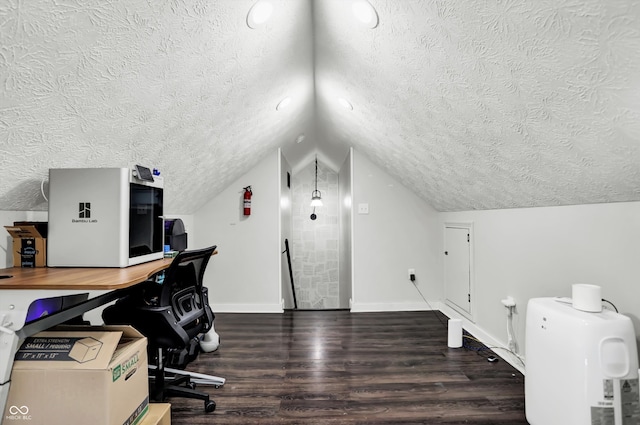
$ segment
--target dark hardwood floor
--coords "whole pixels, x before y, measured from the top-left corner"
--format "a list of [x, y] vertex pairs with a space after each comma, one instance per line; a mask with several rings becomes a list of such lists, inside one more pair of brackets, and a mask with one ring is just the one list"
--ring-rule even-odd
[[215, 326], [222, 339], [217, 352], [201, 354], [197, 360], [189, 365], [188, 370], [226, 377], [226, 384], [218, 389], [201, 385], [198, 389], [206, 389], [217, 403], [216, 412], [206, 414], [201, 401], [172, 398], [172, 424], [358, 424], [527, 424], [524, 415], [524, 377], [502, 359], [492, 364], [485, 359], [494, 352], [447, 348], [446, 316], [433, 312], [353, 313], [346, 311], [289, 311], [282, 314], [217, 314]]

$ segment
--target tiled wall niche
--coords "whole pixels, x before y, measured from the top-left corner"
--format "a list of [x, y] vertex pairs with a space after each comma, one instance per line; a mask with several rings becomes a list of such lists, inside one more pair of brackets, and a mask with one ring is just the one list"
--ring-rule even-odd
[[322, 195], [323, 206], [316, 209], [317, 220], [310, 219], [313, 209], [310, 205], [312, 192], [315, 188], [315, 161], [311, 163], [295, 174], [292, 178], [293, 203], [292, 208], [292, 263], [298, 308], [303, 309], [333, 309], [339, 307], [339, 258], [338, 253], [339, 239], [338, 174], [318, 161], [318, 189]]

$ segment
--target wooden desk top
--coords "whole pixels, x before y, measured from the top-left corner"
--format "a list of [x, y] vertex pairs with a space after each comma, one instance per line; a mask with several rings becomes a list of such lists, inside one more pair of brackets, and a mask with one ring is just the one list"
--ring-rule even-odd
[[45, 290], [50, 289], [95, 290], [109, 290], [122, 289], [144, 281], [154, 274], [167, 268], [172, 262], [173, 258], [166, 258], [123, 268], [67, 268], [63, 267], [49, 268], [14, 268], [0, 269], [0, 275], [13, 275], [11, 278], [0, 279], [0, 290], [7, 289], [24, 289]]

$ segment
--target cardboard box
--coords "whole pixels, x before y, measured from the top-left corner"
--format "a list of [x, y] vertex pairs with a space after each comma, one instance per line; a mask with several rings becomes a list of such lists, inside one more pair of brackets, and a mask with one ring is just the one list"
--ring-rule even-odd
[[33, 225], [43, 238], [47, 239], [48, 235], [48, 222], [32, 221], [14, 221], [12, 226], [18, 226], [16, 227], [24, 226]]
[[74, 424], [107, 425], [137, 425], [149, 410], [147, 343], [146, 338], [130, 326], [78, 327], [57, 328], [26, 338], [16, 355], [11, 377], [10, 389], [2, 421], [3, 425], [29, 424], [34, 425], [63, 425]]
[[39, 229], [44, 228], [37, 223], [31, 224], [22, 224], [10, 226], [4, 226], [13, 238], [13, 267], [46, 267], [46, 235], [41, 234]]
[[138, 425], [171, 425], [171, 418], [170, 403], [149, 403], [149, 411], [147, 415]]

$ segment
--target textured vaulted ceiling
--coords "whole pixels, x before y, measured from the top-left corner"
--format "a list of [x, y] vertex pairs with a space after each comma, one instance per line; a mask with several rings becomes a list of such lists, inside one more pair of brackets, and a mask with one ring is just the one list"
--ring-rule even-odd
[[[371, 0], [381, 19], [375, 30], [360, 25], [351, 12], [352, 0], [273, 0], [274, 12], [267, 24], [251, 30], [246, 24], [247, 12], [256, 0], [27, 0], [0, 1], [0, 210], [47, 209], [39, 189], [50, 167], [121, 167], [138, 163], [159, 168], [165, 177], [169, 213], [192, 213], [279, 146], [295, 170], [305, 166], [317, 152], [321, 160], [337, 170], [351, 145], [396, 177], [440, 211], [640, 200], [640, 3], [636, 0]], [[276, 111], [276, 104], [288, 95], [293, 100], [287, 109]], [[335, 102], [341, 96], [351, 101], [354, 110], [344, 109]], [[295, 143], [302, 132], [306, 140]]]

